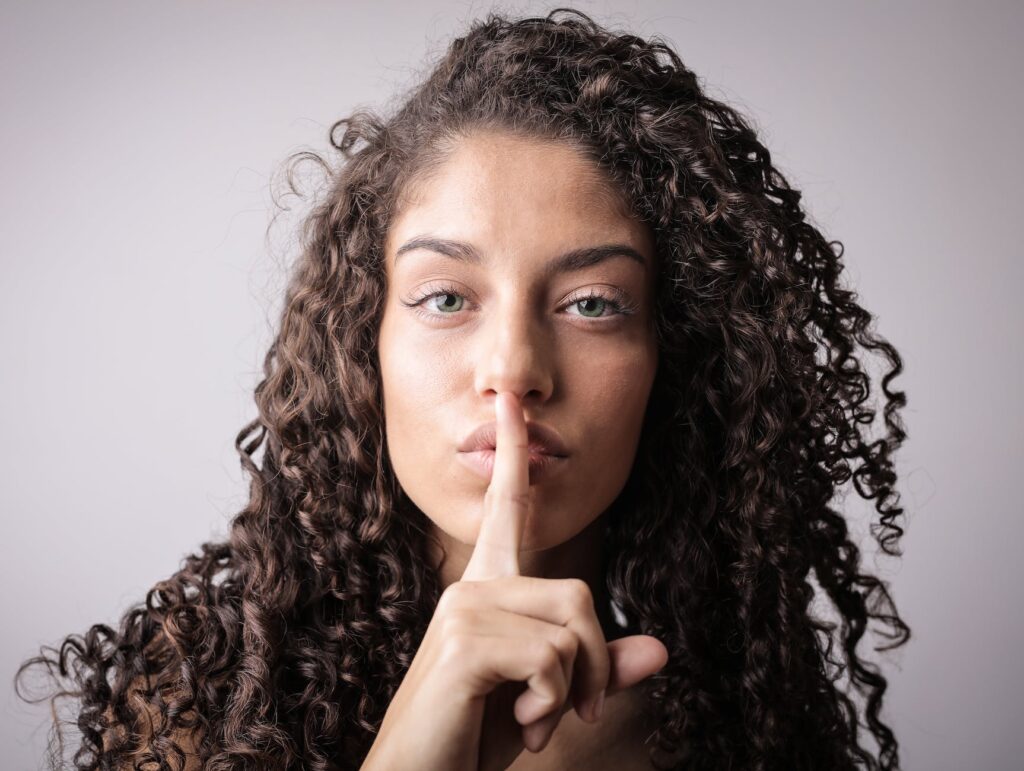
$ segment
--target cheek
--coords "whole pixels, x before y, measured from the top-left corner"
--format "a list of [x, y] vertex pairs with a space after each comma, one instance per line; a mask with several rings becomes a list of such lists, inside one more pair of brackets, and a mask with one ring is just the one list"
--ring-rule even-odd
[[446, 383], [446, 379], [450, 379], [449, 361], [427, 345], [390, 312], [382, 324], [379, 348], [380, 365], [386, 412], [400, 415], [426, 408], [440, 398]]
[[570, 392], [576, 395], [587, 411], [604, 416], [604, 423], [619, 423], [627, 420], [627, 413], [638, 404], [643, 407], [646, 403], [656, 366], [656, 350], [649, 346], [638, 345], [630, 340], [618, 345], [581, 345], [565, 349], [572, 354], [572, 360], [566, 362], [565, 376], [571, 380]]
[[642, 358], [629, 361], [618, 360], [613, 366], [606, 367], [601, 379], [603, 397], [611, 418], [616, 421], [624, 421], [632, 414], [636, 407], [645, 405], [649, 389], [649, 366]]
[[564, 407], [565, 422], [575, 430], [576, 454], [570, 461], [569, 473], [562, 477], [559, 484], [546, 487], [539, 499], [544, 510], [532, 524], [535, 548], [545, 548], [566, 541], [587, 526], [613, 503], [627, 482], [634, 463], [653, 376], [653, 367], [649, 357], [628, 346], [611, 347], [580, 346], [565, 361], [566, 366], [562, 379], [566, 403]]
[[582, 434], [589, 454], [588, 464], [594, 464], [593, 472], [600, 468], [608, 481], [624, 482], [632, 465], [639, 440], [656, 369], [656, 351], [631, 347], [614, 352], [592, 356], [587, 367], [580, 364], [573, 368], [572, 382], [569, 386], [570, 398], [576, 402], [575, 410], [586, 429]]
[[454, 356], [451, 351], [442, 346], [428, 344], [402, 324], [389, 324], [386, 319], [381, 330], [379, 351], [388, 453], [398, 480], [421, 509], [429, 512], [428, 503], [423, 497], [433, 494], [439, 465], [446, 462], [446, 451], [454, 439], [448, 413], [459, 384], [459, 372], [455, 369], [463, 357]]

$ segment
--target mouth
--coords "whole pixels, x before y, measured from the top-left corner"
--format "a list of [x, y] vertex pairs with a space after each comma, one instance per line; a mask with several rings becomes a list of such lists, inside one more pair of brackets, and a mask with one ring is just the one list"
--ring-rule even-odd
[[[568, 449], [557, 430], [544, 424], [531, 421], [527, 421], [526, 425], [529, 451], [531, 455], [537, 454], [549, 455], [557, 457], [564, 457], [568, 455]], [[492, 421], [479, 425], [476, 429], [463, 439], [461, 443], [457, 448], [460, 452], [470, 452], [484, 450], [494, 450], [497, 439], [496, 423]]]
[[[567, 456], [557, 455], [536, 450], [531, 446], [529, 452], [529, 464], [528, 468], [529, 482], [532, 485], [549, 478], [567, 465]], [[496, 452], [494, 448], [485, 448], [471, 451], [461, 451], [457, 453], [458, 460], [472, 472], [481, 478], [489, 482], [493, 475]]]

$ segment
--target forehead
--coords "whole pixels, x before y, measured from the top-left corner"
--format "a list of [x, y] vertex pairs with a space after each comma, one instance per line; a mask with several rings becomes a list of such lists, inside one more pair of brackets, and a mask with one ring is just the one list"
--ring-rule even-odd
[[566, 143], [487, 132], [460, 139], [440, 164], [402, 191], [396, 217], [388, 231], [387, 250], [390, 256], [406, 238], [428, 232], [481, 241], [543, 244], [562, 239], [573, 241], [608, 238], [644, 240], [643, 226], [629, 215], [627, 205], [603, 170], [581, 150]]

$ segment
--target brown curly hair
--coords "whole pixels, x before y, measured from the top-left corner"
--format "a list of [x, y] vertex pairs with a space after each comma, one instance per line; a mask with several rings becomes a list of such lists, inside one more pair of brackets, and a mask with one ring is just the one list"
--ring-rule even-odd
[[[653, 230], [661, 269], [655, 308], [660, 360], [633, 471], [608, 517], [607, 585], [611, 598], [638, 628], [666, 644], [670, 662], [643, 685], [659, 724], [653, 749], [670, 757], [685, 745], [690, 757], [670, 767], [697, 769], [897, 769], [896, 736], [879, 717], [887, 680], [855, 651], [871, 617], [889, 628], [890, 650], [911, 637], [881, 580], [860, 570], [860, 554], [833, 499], [848, 480], [880, 515], [870, 530], [885, 553], [901, 557], [893, 454], [907, 436], [898, 413], [905, 393], [889, 389], [903, 362], [894, 347], [870, 329], [873, 318], [840, 283], [843, 247], [807, 222], [799, 199], [742, 115], [704, 94], [696, 76], [666, 43], [608, 31], [577, 10], [559, 8], [542, 18], [509, 19], [493, 12], [454, 41], [387, 120], [365, 109], [335, 123], [329, 134], [338, 164], [308, 151], [291, 156], [288, 167], [313, 159], [328, 176], [327, 195], [308, 212], [278, 329], [254, 395], [259, 414], [234, 441], [251, 482], [249, 502], [232, 520], [226, 542], [208, 542], [122, 616], [119, 631], [100, 623], [21, 664], [14, 683], [34, 664], [68, 681], [54, 697], [79, 698], [77, 768], [178, 767], [185, 756], [176, 738], [195, 736], [194, 750], [206, 769], [358, 769], [426, 630], [441, 590], [429, 560], [429, 524], [398, 485], [387, 455], [376, 343], [385, 290], [383, 242], [403, 188], [445, 157], [455, 140], [480, 127], [569, 142], [589, 154]], [[872, 440], [871, 380], [862, 362], [864, 350], [882, 354], [890, 369], [881, 379], [883, 438]], [[866, 722], [878, 746], [877, 758], [858, 744], [858, 706], [836, 683], [843, 674], [866, 701]], [[842, 657], [833, 656], [835, 625], [812, 614], [812, 575], [839, 615]]]

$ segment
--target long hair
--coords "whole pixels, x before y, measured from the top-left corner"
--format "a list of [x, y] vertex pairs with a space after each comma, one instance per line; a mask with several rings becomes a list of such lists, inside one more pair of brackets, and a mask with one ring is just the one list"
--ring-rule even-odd
[[[404, 494], [388, 461], [376, 340], [386, 289], [383, 244], [406, 187], [442, 160], [460, 138], [482, 127], [571, 144], [593, 159], [654, 234], [659, 266], [655, 311], [659, 361], [634, 466], [608, 517], [606, 581], [610, 596], [633, 625], [667, 645], [669, 662], [641, 685], [659, 727], [651, 742], [653, 766], [695, 769], [898, 769], [897, 738], [880, 717], [887, 680], [856, 651], [871, 618], [895, 649], [911, 637], [881, 580], [861, 570], [860, 552], [834, 499], [848, 481], [879, 515], [870, 530], [885, 553], [901, 557], [893, 454], [907, 436], [898, 413], [906, 395], [889, 387], [903, 365], [895, 348], [871, 329], [873, 317], [841, 283], [843, 247], [807, 222], [800, 201], [743, 115], [705, 94], [695, 75], [666, 43], [608, 31], [580, 12], [559, 8], [543, 18], [510, 19], [492, 12], [454, 41], [386, 119], [362, 108], [329, 130], [336, 163], [311, 151], [291, 156], [288, 167], [313, 158], [327, 174], [326, 196], [309, 209], [280, 317], [254, 397], [259, 416], [241, 430], [234, 442], [251, 483], [248, 503], [232, 519], [226, 541], [206, 543], [122, 616], [118, 630], [100, 623], [21, 664], [15, 682], [33, 665], [64, 681], [55, 697], [78, 699], [76, 769], [112, 768], [123, 757], [172, 769], [183, 758], [178, 737], [192, 736], [204, 769], [358, 769], [431, 620], [442, 587], [428, 556], [429, 523]], [[872, 438], [872, 385], [884, 395], [880, 438]], [[814, 613], [814, 579], [839, 625]], [[868, 351], [882, 356], [889, 370], [873, 380], [864, 362]], [[871, 730], [878, 753], [860, 746], [859, 721]]]

